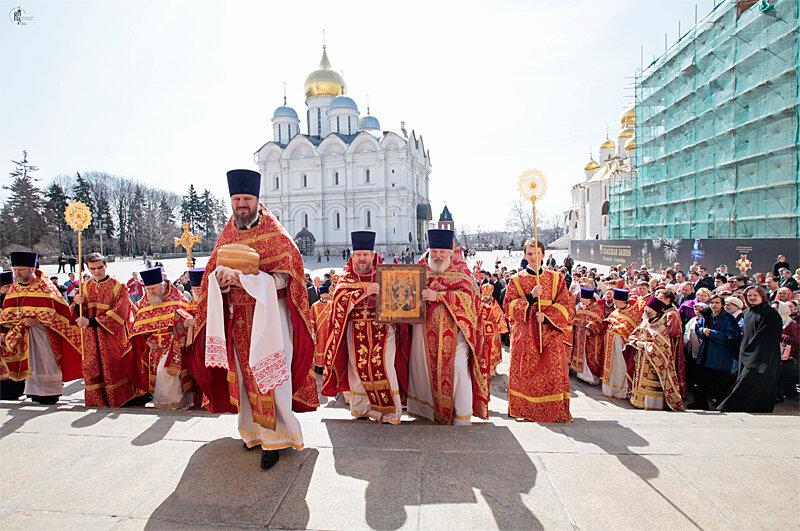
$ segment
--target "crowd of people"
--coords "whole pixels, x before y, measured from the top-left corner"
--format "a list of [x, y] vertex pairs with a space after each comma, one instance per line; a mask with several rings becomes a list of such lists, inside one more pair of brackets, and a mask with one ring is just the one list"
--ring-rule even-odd
[[[354, 418], [397, 425], [405, 414], [443, 424], [468, 425], [473, 417], [488, 419], [491, 379], [503, 357], [503, 344], [509, 344], [508, 416], [538, 422], [570, 422], [570, 372], [589, 385], [601, 385], [603, 395], [646, 409], [718, 409], [724, 411], [772, 411], [776, 400], [797, 396], [798, 333], [796, 287], [784, 259], [765, 280], [727, 276], [724, 267], [713, 277], [698, 263], [684, 275], [679, 265], [655, 275], [646, 269], [614, 268], [606, 275], [574, 263], [569, 256], [559, 268], [542, 243], [531, 239], [524, 244], [524, 258], [518, 269], [470, 270], [449, 229], [429, 229], [428, 248], [416, 262], [420, 276], [399, 276], [392, 282], [379, 278], [378, 269], [384, 258], [376, 252], [374, 231], [351, 232], [352, 252], [340, 276], [333, 271], [313, 280], [306, 274], [298, 248], [275, 216], [258, 201], [260, 174], [249, 170], [227, 172], [233, 215], [221, 233], [205, 268], [192, 269], [171, 282], [157, 263], [123, 283], [108, 275], [106, 259], [96, 252], [85, 257], [88, 278], [79, 285], [72, 278], [63, 291], [39, 270], [37, 253], [11, 252], [11, 270], [0, 275], [0, 384], [4, 400], [25, 396], [44, 405], [57, 403], [65, 382], [83, 378], [88, 407], [153, 406], [172, 409], [203, 408], [214, 413], [236, 413], [244, 448], [261, 448], [261, 467], [274, 467], [281, 448], [303, 448], [302, 428], [295, 414], [317, 409], [320, 395], [343, 398]], [[322, 376], [319, 390], [314, 370]]]

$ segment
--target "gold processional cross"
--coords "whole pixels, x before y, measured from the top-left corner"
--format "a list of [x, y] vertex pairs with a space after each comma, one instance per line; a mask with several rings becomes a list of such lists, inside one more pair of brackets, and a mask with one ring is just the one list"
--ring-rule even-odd
[[177, 247], [181, 246], [186, 250], [187, 256], [187, 265], [190, 269], [193, 267], [191, 250], [195, 243], [201, 243], [201, 234], [193, 235], [190, 231], [190, 223], [182, 223], [183, 232], [180, 238], [174, 238], [174, 246]]

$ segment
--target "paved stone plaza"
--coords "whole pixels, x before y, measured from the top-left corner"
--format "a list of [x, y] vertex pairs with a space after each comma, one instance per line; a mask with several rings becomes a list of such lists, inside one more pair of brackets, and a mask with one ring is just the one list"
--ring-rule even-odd
[[266, 472], [259, 467], [260, 452], [244, 450], [237, 436], [235, 415], [163, 411], [147, 408], [97, 410], [83, 407], [82, 383], [68, 384], [64, 401], [51, 408], [26, 402], [0, 402], [0, 450], [1, 454], [0, 526], [4, 529], [174, 529], [238, 528], [317, 529], [791, 529], [800, 519], [797, 501], [800, 482], [800, 421], [797, 401], [780, 404], [772, 415], [638, 411], [625, 402], [603, 398], [597, 389], [572, 381], [572, 423], [560, 425], [513, 421], [507, 416], [505, 360], [492, 382], [491, 419], [460, 428], [407, 419], [396, 427], [352, 419], [342, 402], [325, 401], [317, 411], [300, 415], [306, 447], [303, 451], [283, 450], [277, 467]]

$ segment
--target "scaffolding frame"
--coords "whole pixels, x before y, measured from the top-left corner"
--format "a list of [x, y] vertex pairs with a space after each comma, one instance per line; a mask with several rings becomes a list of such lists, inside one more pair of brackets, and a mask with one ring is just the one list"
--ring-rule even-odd
[[736, 2], [731, 0], [721, 3], [635, 78], [635, 176], [630, 181], [617, 184], [611, 191], [611, 238], [753, 238], [800, 237], [800, 115], [798, 111], [800, 96], [798, 20], [800, 0], [778, 0], [772, 4], [760, 2], [738, 15]]

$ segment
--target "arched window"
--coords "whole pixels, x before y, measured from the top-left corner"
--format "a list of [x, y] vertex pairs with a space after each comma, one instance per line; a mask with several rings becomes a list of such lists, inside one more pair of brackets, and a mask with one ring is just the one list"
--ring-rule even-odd
[[335, 227], [337, 230], [341, 228], [340, 219], [340, 214], [338, 211], [335, 215]]
[[366, 228], [371, 228], [371, 211], [367, 210], [369, 211], [366, 211]]
[[365, 183], [370, 183], [370, 171], [371, 170], [367, 169], [365, 171]]
[[303, 177], [303, 187], [307, 187], [308, 185], [307, 179], [307, 175], [304, 174]]
[[339, 116], [337, 116], [336, 119], [336, 132], [340, 132], [340, 125]]
[[335, 172], [334, 177], [334, 185], [339, 185], [339, 173], [337, 172]]
[[587, 187], [586, 192], [586, 200], [588, 203], [589, 199], [589, 190]]
[[279, 177], [277, 176], [275, 176], [275, 189], [278, 190], [279, 188]]
[[308, 214], [304, 214], [304, 228], [308, 229]]

